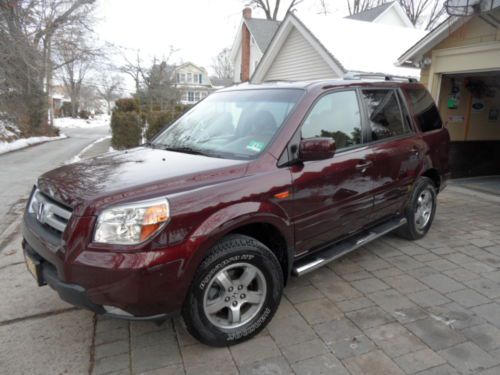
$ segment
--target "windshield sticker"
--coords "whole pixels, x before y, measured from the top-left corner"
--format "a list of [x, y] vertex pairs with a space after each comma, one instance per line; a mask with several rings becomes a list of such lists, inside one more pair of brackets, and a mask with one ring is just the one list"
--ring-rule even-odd
[[251, 141], [246, 147], [246, 149], [256, 152], [261, 152], [264, 147], [264, 143], [256, 141]]

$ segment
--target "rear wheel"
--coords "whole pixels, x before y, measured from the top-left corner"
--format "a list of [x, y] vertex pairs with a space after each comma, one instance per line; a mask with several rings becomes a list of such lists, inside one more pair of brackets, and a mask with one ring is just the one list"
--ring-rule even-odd
[[283, 275], [280, 264], [273, 253], [264, 245], [251, 237], [240, 235], [231, 235], [224, 239], [212, 249], [200, 266], [198, 270], [183, 308], [183, 315], [188, 331], [201, 342], [214, 346], [222, 346], [234, 344], [251, 338], [263, 329], [272, 318], [280, 302], [283, 286]]
[[436, 209], [436, 189], [434, 183], [428, 177], [420, 177], [415, 184], [411, 199], [405, 211], [405, 216], [408, 222], [398, 230], [398, 234], [407, 239], [414, 240], [420, 239], [426, 235], [432, 224]]

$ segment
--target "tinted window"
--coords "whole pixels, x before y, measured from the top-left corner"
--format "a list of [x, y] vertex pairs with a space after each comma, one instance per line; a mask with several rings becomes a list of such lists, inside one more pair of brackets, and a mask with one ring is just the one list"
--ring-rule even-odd
[[335, 140], [337, 149], [353, 146], [361, 143], [361, 119], [357, 97], [355, 91], [344, 91], [324, 95], [316, 104], [309, 114], [302, 128], [302, 138], [325, 137], [330, 137]]
[[406, 90], [416, 117], [422, 131], [426, 132], [438, 129], [442, 127], [442, 122], [437, 108], [430, 94], [423, 88], [416, 89], [410, 89]]
[[409, 132], [409, 128], [402, 118], [398, 101], [394, 90], [363, 90], [363, 97], [366, 103], [368, 110], [370, 127], [372, 135], [372, 140], [378, 140], [405, 134]]

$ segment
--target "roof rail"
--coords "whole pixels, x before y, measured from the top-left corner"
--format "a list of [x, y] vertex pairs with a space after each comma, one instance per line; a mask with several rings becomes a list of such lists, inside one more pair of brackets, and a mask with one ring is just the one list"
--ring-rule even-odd
[[418, 82], [418, 80], [414, 78], [405, 76], [401, 76], [379, 73], [371, 73], [351, 72], [347, 72], [343, 77], [344, 80], [351, 80], [370, 79], [375, 80], [394, 81], [414, 83]]

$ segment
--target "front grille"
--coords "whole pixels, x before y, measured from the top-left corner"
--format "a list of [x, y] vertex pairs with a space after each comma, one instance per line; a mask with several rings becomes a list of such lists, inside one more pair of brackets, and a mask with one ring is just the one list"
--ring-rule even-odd
[[32, 196], [29, 208], [30, 213], [34, 215], [38, 222], [50, 230], [61, 234], [65, 229], [72, 213], [69, 209], [61, 205], [49, 198], [36, 189]]

